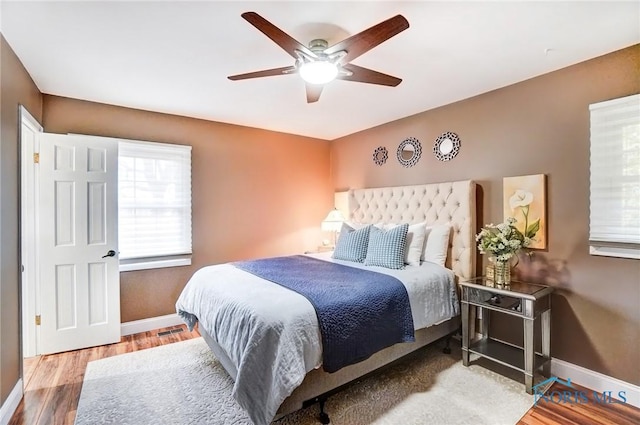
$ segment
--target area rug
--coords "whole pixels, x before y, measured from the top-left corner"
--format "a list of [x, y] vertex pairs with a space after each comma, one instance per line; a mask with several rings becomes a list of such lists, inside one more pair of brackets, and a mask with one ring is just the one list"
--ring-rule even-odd
[[[76, 425], [115, 424], [125, 425], [170, 424], [251, 425], [248, 416], [231, 396], [233, 382], [201, 337], [190, 340], [112, 357], [91, 362], [87, 366], [76, 417]], [[480, 424], [495, 425], [516, 423], [533, 403], [533, 398], [524, 392], [524, 385], [478, 365], [462, 366], [459, 349], [450, 355], [443, 354], [440, 346], [433, 346], [423, 350], [369, 378], [365, 379], [330, 397], [324, 407], [334, 425], [345, 425]], [[318, 405], [313, 405], [275, 421], [275, 425], [318, 425]]]

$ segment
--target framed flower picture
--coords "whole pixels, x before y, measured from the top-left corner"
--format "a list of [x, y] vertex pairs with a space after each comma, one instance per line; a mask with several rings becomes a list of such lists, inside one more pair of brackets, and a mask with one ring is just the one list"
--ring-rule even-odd
[[546, 202], [546, 176], [542, 174], [533, 175], [510, 177], [503, 178], [503, 202], [504, 220], [511, 217], [516, 220], [515, 226], [526, 238], [530, 238], [531, 242], [527, 248], [540, 249], [547, 249]]

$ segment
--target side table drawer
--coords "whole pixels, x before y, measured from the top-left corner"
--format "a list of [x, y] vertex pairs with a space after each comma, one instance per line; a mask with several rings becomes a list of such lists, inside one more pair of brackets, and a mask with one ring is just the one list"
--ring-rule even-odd
[[507, 312], [511, 314], [522, 314], [521, 302], [520, 298], [502, 295], [493, 293], [486, 290], [482, 290], [473, 288], [463, 288], [463, 291], [467, 291], [467, 295], [463, 295], [463, 301], [467, 301], [473, 305], [489, 307], [493, 310], [499, 310]]

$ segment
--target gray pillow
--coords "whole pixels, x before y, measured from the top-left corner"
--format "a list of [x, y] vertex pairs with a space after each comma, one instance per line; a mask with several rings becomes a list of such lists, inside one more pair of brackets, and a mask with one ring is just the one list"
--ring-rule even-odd
[[332, 258], [342, 260], [357, 262], [363, 262], [367, 254], [367, 249], [369, 238], [369, 233], [372, 226], [369, 225], [357, 230], [344, 223], [343, 224]]

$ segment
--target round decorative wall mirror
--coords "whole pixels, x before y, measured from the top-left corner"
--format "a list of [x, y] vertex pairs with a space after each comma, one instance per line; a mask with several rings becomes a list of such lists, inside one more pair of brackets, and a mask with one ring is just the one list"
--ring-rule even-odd
[[454, 158], [458, 153], [460, 149], [460, 140], [458, 136], [454, 133], [450, 132], [445, 132], [436, 139], [433, 149], [434, 154], [438, 160], [443, 161], [448, 161]]
[[376, 148], [373, 154], [373, 159], [374, 163], [380, 166], [381, 166], [385, 163], [388, 158], [388, 152], [386, 148], [386, 147], [381, 146], [377, 148]]
[[402, 141], [398, 147], [397, 152], [397, 158], [401, 165], [405, 167], [411, 167], [415, 165], [420, 158], [422, 149], [420, 142], [415, 138], [411, 137]]

